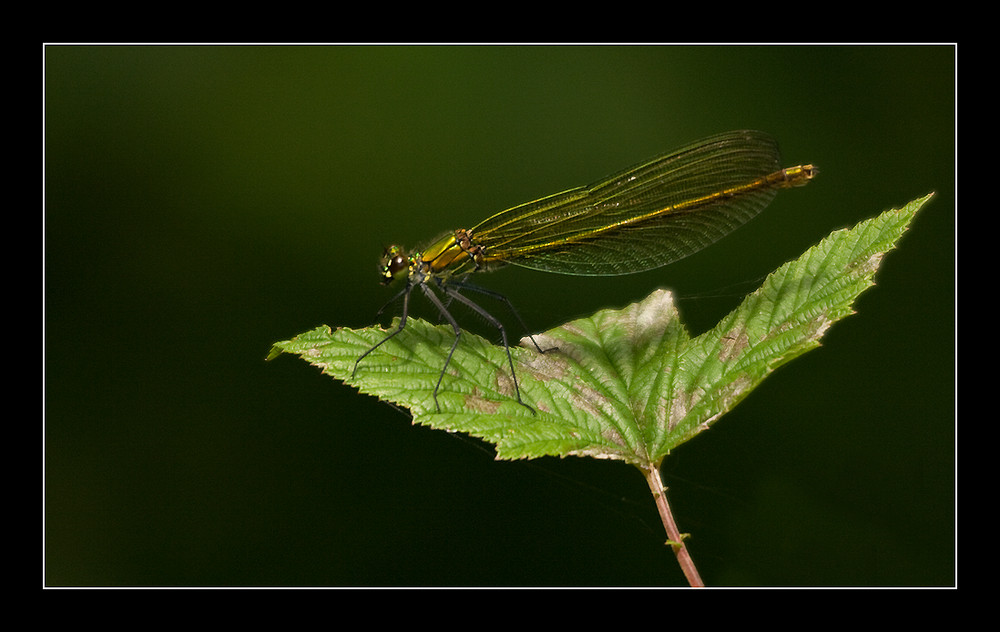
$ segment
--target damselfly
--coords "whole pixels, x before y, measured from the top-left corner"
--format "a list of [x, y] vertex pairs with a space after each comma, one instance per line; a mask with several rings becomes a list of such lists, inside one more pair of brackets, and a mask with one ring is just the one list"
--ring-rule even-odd
[[505, 210], [468, 229], [456, 229], [422, 250], [408, 253], [398, 246], [387, 247], [380, 266], [384, 285], [401, 278], [406, 283], [393, 300], [403, 297], [402, 313], [397, 328], [356, 360], [354, 373], [363, 358], [405, 329], [411, 292], [419, 287], [453, 329], [455, 337], [432, 394], [439, 412], [437, 397], [445, 372], [460, 339], [461, 329], [447, 307], [454, 300], [478, 313], [499, 330], [505, 348], [518, 402], [535, 412], [522, 401], [504, 324], [461, 292], [467, 290], [491, 296], [510, 305], [505, 297], [469, 283], [469, 275], [509, 264], [560, 274], [605, 276], [635, 273], [663, 266], [701, 250], [753, 218], [772, 200], [778, 190], [805, 185], [819, 172], [812, 164], [781, 168], [777, 144], [768, 134], [743, 130], [716, 135], [652, 159], [584, 187], [574, 188]]

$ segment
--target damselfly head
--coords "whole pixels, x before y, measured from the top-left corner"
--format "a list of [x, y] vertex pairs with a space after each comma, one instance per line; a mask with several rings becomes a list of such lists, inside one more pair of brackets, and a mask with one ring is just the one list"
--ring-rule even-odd
[[380, 263], [381, 283], [386, 286], [403, 273], [407, 271], [409, 267], [409, 259], [403, 252], [402, 248], [396, 245], [392, 245], [384, 249], [384, 253]]

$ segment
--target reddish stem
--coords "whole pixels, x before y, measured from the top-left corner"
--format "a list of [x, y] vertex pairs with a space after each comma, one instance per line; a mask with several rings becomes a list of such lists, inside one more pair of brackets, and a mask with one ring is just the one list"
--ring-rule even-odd
[[666, 497], [666, 489], [663, 485], [658, 466], [650, 465], [643, 470], [668, 537], [668, 544], [672, 547], [679, 564], [691, 587], [705, 587], [701, 579], [675, 522]]

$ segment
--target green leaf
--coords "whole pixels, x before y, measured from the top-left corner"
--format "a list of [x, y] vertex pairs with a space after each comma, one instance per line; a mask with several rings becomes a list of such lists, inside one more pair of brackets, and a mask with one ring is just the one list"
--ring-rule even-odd
[[837, 230], [797, 259], [780, 267], [713, 329], [692, 339], [680, 320], [671, 292], [659, 289], [641, 301], [619, 310], [606, 309], [535, 336], [541, 348], [557, 348], [540, 354], [527, 337], [512, 352], [522, 397], [538, 414], [517, 403], [505, 350], [465, 331], [440, 386], [437, 409], [432, 395], [453, 338], [452, 329], [411, 318], [402, 332], [365, 358], [352, 377], [356, 359], [392, 331], [379, 328], [330, 330], [326, 325], [274, 345], [267, 359], [292, 353], [362, 391], [411, 410], [415, 422], [439, 429], [467, 433], [495, 444], [498, 458], [513, 459], [571, 455], [624, 460], [649, 472], [672, 450], [710, 426], [745, 397], [774, 369], [817, 346], [832, 323], [853, 313], [852, 302], [868, 287], [884, 256], [902, 236], [917, 211], [931, 198], [930, 194], [897, 210], [887, 211], [848, 230]]

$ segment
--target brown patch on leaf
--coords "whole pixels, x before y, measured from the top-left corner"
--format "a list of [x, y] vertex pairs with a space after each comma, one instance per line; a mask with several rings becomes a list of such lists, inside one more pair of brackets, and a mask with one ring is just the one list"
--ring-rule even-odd
[[726, 363], [738, 357], [749, 345], [749, 338], [744, 328], [739, 330], [732, 330], [722, 337], [718, 358], [722, 362]]

